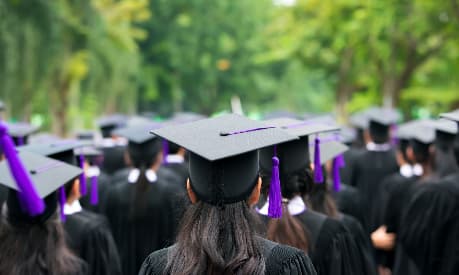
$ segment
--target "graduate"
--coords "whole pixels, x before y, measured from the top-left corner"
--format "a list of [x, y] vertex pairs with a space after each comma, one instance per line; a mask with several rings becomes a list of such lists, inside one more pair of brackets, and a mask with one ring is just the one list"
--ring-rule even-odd
[[381, 182], [385, 176], [392, 174], [398, 171], [399, 169], [395, 154], [390, 143], [390, 133], [389, 135], [390, 126], [397, 122], [398, 116], [393, 110], [378, 108], [374, 108], [366, 112], [369, 122], [369, 130], [368, 130], [370, 142], [367, 143], [365, 151], [356, 158], [353, 165], [351, 179], [349, 184], [355, 187], [360, 191], [362, 200], [362, 209], [364, 209], [364, 227], [369, 233], [374, 231], [380, 226], [382, 217], [380, 205], [380, 192]]
[[6, 134], [6, 127], [0, 124], [0, 147], [3, 147], [7, 160], [0, 163], [0, 183], [9, 188], [8, 198], [1, 212], [0, 225], [0, 249], [4, 252], [0, 254], [0, 274], [8, 274], [25, 275], [29, 274], [46, 275], [54, 274], [73, 275], [81, 275], [86, 274], [86, 264], [72, 253], [66, 244], [63, 226], [60, 220], [57, 189], [61, 190], [64, 184], [77, 178], [83, 171], [71, 165], [35, 154], [24, 152], [16, 153], [11, 139]]
[[451, 175], [459, 172], [459, 167], [456, 162], [456, 158], [454, 152], [454, 146], [458, 132], [458, 127], [456, 123], [452, 121], [444, 119], [439, 119], [432, 122], [432, 126], [435, 130], [435, 140], [434, 144], [435, 150], [435, 165], [434, 165], [436, 177], [440, 179]]
[[261, 182], [258, 173], [258, 153], [257, 149], [297, 138], [284, 132], [238, 115], [231, 114], [181, 125], [154, 130], [153, 133], [185, 148], [190, 152], [189, 159], [190, 177], [187, 183], [188, 194], [193, 204], [187, 211], [182, 221], [175, 245], [153, 253], [146, 259], [139, 274], [143, 275], [150, 274], [316, 274], [308, 257], [301, 250], [271, 242], [260, 237], [255, 231], [253, 206], [257, 203], [260, 194]]
[[101, 170], [107, 174], [107, 175], [111, 176], [118, 171], [125, 168], [125, 156], [124, 154], [126, 146], [126, 141], [123, 139], [118, 137], [111, 132], [115, 131], [117, 129], [125, 127], [127, 123], [127, 117], [123, 115], [119, 114], [110, 115], [102, 117], [97, 120], [97, 125], [99, 126], [103, 139], [97, 146], [103, 151], [104, 155], [104, 161]]
[[[458, 130], [459, 128], [459, 110], [455, 110], [457, 111], [442, 114], [441, 117], [451, 120], [456, 122], [457, 124]], [[456, 160], [457, 165], [459, 166], [459, 131], [456, 136], [455, 141], [453, 147], [454, 153]], [[459, 172], [456, 172], [446, 177], [446, 180], [456, 184], [459, 185]]]
[[[77, 181], [70, 181], [66, 183], [60, 195], [60, 200], [63, 206], [61, 218], [64, 223], [65, 232], [67, 233], [67, 242], [72, 251], [85, 261], [88, 267], [87, 274], [121, 274], [120, 261], [112, 235], [106, 218], [102, 216], [83, 209], [79, 201], [81, 195], [85, 195], [89, 192], [86, 183], [86, 177], [83, 172]], [[21, 151], [37, 153], [75, 166], [82, 165], [80, 157], [74, 154], [74, 149], [82, 148], [88, 143], [74, 140], [61, 140], [53, 143], [32, 145], [21, 147]]]
[[[278, 144], [260, 151], [260, 168], [263, 181], [263, 190], [265, 194], [269, 193], [268, 201], [258, 210], [267, 224], [267, 235], [268, 239], [296, 247], [308, 253], [318, 274], [367, 274], [367, 270], [354, 238], [342, 222], [307, 208], [304, 198], [309, 195], [314, 182], [325, 185], [323, 175], [319, 175], [320, 167], [320, 152], [316, 151], [319, 155], [314, 158], [314, 166], [319, 167], [313, 177], [310, 171], [309, 148], [309, 140], [308, 136], [323, 132], [339, 130], [338, 128], [331, 126], [290, 119], [278, 119], [265, 121], [265, 125], [274, 126], [284, 130], [290, 134], [298, 136], [298, 140]], [[279, 158], [278, 167], [272, 165], [273, 154]], [[314, 146], [320, 146], [320, 140], [316, 137]]]
[[[366, 274], [377, 274], [376, 266], [373, 253], [370, 239], [364, 230], [360, 222], [350, 214], [340, 211], [330, 193], [340, 193], [342, 186], [339, 170], [345, 164], [342, 160], [343, 153], [349, 149], [347, 146], [329, 137], [336, 137], [336, 135], [321, 135], [320, 152], [320, 158], [324, 171], [324, 184], [314, 184], [310, 193], [307, 198], [307, 204], [310, 209], [341, 221], [346, 227], [354, 238], [362, 259], [362, 264], [366, 270]], [[310, 159], [314, 159], [315, 147], [310, 145]]]
[[137, 274], [144, 259], [153, 251], [164, 248], [173, 243], [176, 233], [179, 220], [178, 217], [184, 210], [182, 205], [177, 203], [175, 190], [158, 172], [163, 160], [161, 140], [148, 132], [153, 128], [143, 126], [129, 127], [116, 131], [117, 135], [128, 138], [127, 153], [131, 167], [125, 177], [110, 188], [107, 197], [104, 213], [108, 219], [121, 257], [123, 274]]

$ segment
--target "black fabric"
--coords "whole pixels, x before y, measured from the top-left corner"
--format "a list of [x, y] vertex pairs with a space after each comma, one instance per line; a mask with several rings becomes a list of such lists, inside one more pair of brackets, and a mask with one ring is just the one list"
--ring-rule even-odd
[[186, 182], [189, 175], [188, 167], [187, 163], [167, 163], [169, 164], [165, 164], [162, 168], [166, 171], [168, 171], [177, 178], [177, 183], [179, 188], [184, 188], [182, 189], [186, 190]]
[[139, 212], [134, 210], [133, 199], [136, 193], [136, 184], [125, 182], [119, 183], [111, 188], [108, 194], [106, 208], [104, 212], [109, 221], [112, 232], [121, 258], [123, 274], [137, 274], [141, 266], [142, 262], [151, 252], [171, 245], [174, 241], [178, 223], [178, 216], [173, 193], [166, 183], [159, 180], [150, 184], [146, 190], [142, 190], [142, 198], [145, 203], [143, 211]]
[[[344, 274], [367, 274], [368, 270], [365, 263], [362, 262], [362, 257], [360, 254], [359, 249], [354, 238], [349, 232], [347, 228], [339, 221], [327, 217], [323, 215], [310, 210], [308, 210], [299, 215], [295, 216], [310, 232], [313, 240], [314, 246], [310, 248], [309, 255], [318, 274], [331, 274], [335, 275]], [[319, 232], [315, 232], [315, 228], [319, 228]], [[317, 226], [318, 221], [321, 225]]]
[[88, 269], [87, 275], [114, 275], [121, 274], [121, 265], [120, 260], [116, 246], [106, 220], [103, 216], [85, 210], [68, 216], [64, 226], [66, 233], [67, 243], [72, 251], [87, 263]]
[[364, 230], [362, 226], [357, 219], [351, 216], [343, 214], [339, 214], [339, 219], [344, 225], [348, 229], [349, 233], [353, 236], [355, 242], [361, 259], [362, 268], [365, 270], [365, 274], [377, 274], [377, 270], [373, 252], [371, 240]]
[[[266, 263], [266, 270], [265, 274], [273, 275], [282, 274], [305, 275], [312, 275], [317, 274], [315, 271], [310, 259], [300, 250], [287, 246], [277, 244], [264, 239], [260, 239], [260, 243], [261, 247], [264, 252], [264, 256]], [[174, 246], [157, 251], [149, 255], [145, 260], [139, 273], [139, 275], [160, 275], [164, 274], [164, 271], [167, 264], [167, 258], [170, 251], [176, 247]]]
[[101, 149], [104, 155], [104, 160], [100, 169], [109, 175], [113, 175], [116, 172], [126, 167], [125, 162], [125, 155], [126, 146], [115, 146], [113, 147], [105, 147]]
[[377, 229], [382, 224], [381, 207], [379, 204], [381, 200], [380, 196], [381, 192], [381, 181], [388, 175], [398, 172], [399, 170], [394, 151], [390, 150], [391, 151], [367, 151], [363, 153], [356, 159], [350, 184], [358, 189], [361, 195], [362, 206], [361, 206], [364, 211], [364, 227], [367, 232], [370, 233]]
[[359, 155], [363, 153], [365, 151], [364, 150], [357, 148], [352, 148], [351, 146], [350, 150], [347, 151], [343, 153], [344, 161], [345, 161], [345, 165], [344, 167], [340, 169], [340, 174], [342, 183], [346, 184], [350, 184], [353, 168], [354, 170], [354, 164]]
[[341, 190], [338, 192], [331, 192], [332, 196], [336, 203], [338, 210], [343, 213], [351, 216], [358, 220], [363, 227], [364, 221], [364, 216], [363, 212], [362, 207], [361, 195], [358, 189], [354, 187], [347, 184], [341, 184]]

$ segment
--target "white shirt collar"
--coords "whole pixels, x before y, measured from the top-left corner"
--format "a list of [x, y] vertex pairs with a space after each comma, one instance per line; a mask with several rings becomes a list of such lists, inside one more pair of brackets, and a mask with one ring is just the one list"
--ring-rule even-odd
[[99, 167], [95, 166], [90, 166], [86, 171], [85, 173], [88, 178], [96, 177], [100, 176], [100, 171]]
[[101, 142], [102, 147], [107, 148], [119, 146], [126, 146], [127, 144], [127, 140], [124, 138], [117, 138], [116, 140], [111, 138], [103, 138]]
[[[290, 214], [291, 215], [297, 215], [303, 213], [307, 208], [302, 198], [300, 198], [302, 197], [297, 195], [288, 201], [288, 203], [287, 207]], [[257, 210], [258, 213], [266, 216], [268, 215], [269, 203], [269, 198], [268, 200], [262, 208]]]
[[423, 174], [423, 167], [419, 164], [415, 164], [413, 167], [413, 174], [416, 176], [422, 176]]
[[412, 177], [414, 173], [413, 168], [413, 166], [409, 164], [402, 164], [404, 165], [400, 166], [399, 173], [404, 177], [408, 178]]
[[366, 146], [367, 150], [370, 151], [381, 152], [385, 152], [391, 150], [392, 147], [391, 146], [389, 143], [377, 144], [373, 142], [369, 142]]
[[172, 155], [167, 155], [166, 159], [167, 163], [183, 163], [184, 161], [184, 157], [180, 155], [176, 154], [170, 154]]
[[[129, 174], [128, 177], [128, 182], [131, 183], [136, 183], [140, 175], [140, 170], [138, 169], [132, 169]], [[148, 169], [145, 174], [148, 181], [152, 183], [157, 181], [158, 178], [156, 173], [153, 170], [149, 169]]]
[[82, 211], [82, 208], [80, 203], [79, 200], [75, 200], [72, 204], [69, 205], [67, 202], [64, 206], [64, 210], [63, 211], [65, 215], [71, 215]]

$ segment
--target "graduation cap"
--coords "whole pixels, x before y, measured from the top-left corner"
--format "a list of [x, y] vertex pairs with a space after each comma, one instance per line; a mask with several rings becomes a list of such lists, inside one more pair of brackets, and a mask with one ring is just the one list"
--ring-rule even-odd
[[455, 121], [459, 123], [459, 109], [456, 110], [448, 113], [444, 113], [440, 114], [440, 117], [443, 118]]
[[[333, 189], [336, 193], [340, 191], [341, 182], [340, 169], [344, 167], [345, 163], [343, 153], [350, 149], [348, 146], [338, 141], [340, 139], [339, 135], [321, 135], [320, 154], [320, 162], [323, 166], [328, 160], [333, 160], [332, 168], [333, 180]], [[315, 144], [310, 143], [310, 159], [314, 156], [316, 152], [316, 148]], [[315, 170], [319, 167], [314, 167]]]
[[[61, 209], [61, 219], [66, 220], [63, 216], [63, 206], [65, 203], [65, 194], [64, 185], [77, 177], [82, 173], [82, 169], [57, 160], [41, 156], [37, 154], [22, 151], [17, 154], [25, 169], [25, 177], [29, 178], [33, 184], [29, 189], [25, 189], [20, 186], [24, 181], [18, 180], [11, 171], [9, 165], [5, 162], [0, 163], [0, 183], [10, 189], [7, 202], [8, 208], [8, 218], [14, 223], [26, 222], [31, 223], [46, 221], [56, 210], [57, 206], [57, 194], [54, 192], [59, 188]], [[30, 196], [30, 192], [36, 192], [39, 198], [44, 199], [45, 205], [43, 211], [32, 212], [24, 206], [24, 201], [27, 196]]]
[[445, 119], [439, 119], [437, 120], [431, 120], [430, 124], [435, 130], [435, 146], [440, 149], [444, 151], [448, 150], [448, 148], [452, 148], [454, 144], [458, 130], [458, 124], [452, 121]]
[[112, 133], [113, 130], [126, 126], [128, 119], [128, 117], [124, 115], [120, 114], [114, 114], [112, 115], [104, 116], [100, 118], [97, 120], [97, 124], [99, 127], [101, 131], [103, 137], [106, 138], [111, 137]]
[[[62, 140], [50, 143], [44, 144], [37, 144], [24, 146], [19, 149], [21, 151], [25, 151], [34, 153], [61, 161], [71, 165], [79, 166], [82, 170], [84, 167], [84, 155], [80, 155], [76, 156], [74, 153], [74, 149], [89, 145], [89, 143], [85, 141], [82, 141], [70, 139], [68, 140]], [[86, 178], [83, 173], [80, 177], [80, 191], [83, 196], [87, 194], [87, 189]]]
[[139, 168], [143, 165], [146, 166], [150, 166], [156, 156], [161, 150], [161, 145], [158, 138], [150, 133], [151, 130], [161, 127], [160, 123], [153, 122], [149, 122], [141, 125], [130, 127], [121, 128], [114, 131], [113, 134], [127, 138], [128, 142], [128, 150], [133, 166]]
[[74, 149], [74, 154], [78, 156], [84, 156], [84, 159], [89, 162], [90, 167], [88, 168], [86, 176], [90, 179], [90, 203], [93, 205], [97, 205], [99, 201], [98, 190], [98, 178], [100, 174], [100, 171], [98, 167], [102, 162], [103, 152], [97, 149], [93, 146], [85, 146]]
[[[308, 167], [310, 162], [309, 153], [309, 136], [311, 135], [340, 130], [337, 126], [318, 123], [311, 121], [305, 121], [287, 118], [280, 118], [271, 120], [264, 121], [265, 125], [274, 126], [286, 131], [290, 134], [299, 137], [299, 139], [276, 146], [277, 153], [281, 161], [280, 170], [281, 168], [281, 174], [288, 174], [299, 170]], [[265, 170], [270, 171], [270, 166], [268, 163], [268, 156], [273, 153], [274, 147], [260, 150], [260, 166]], [[314, 177], [317, 183], [323, 182], [323, 177], [321, 168], [316, 170]], [[320, 162], [320, 148], [314, 158], [315, 167], [321, 167]], [[320, 140], [318, 136], [314, 140], [317, 149], [320, 145]]]
[[90, 130], [82, 130], [77, 132], [76, 131], [75, 137], [76, 135], [76, 139], [80, 140], [91, 141], [95, 141], [97, 135], [96, 131]]
[[9, 134], [13, 139], [16, 146], [20, 146], [24, 145], [28, 143], [28, 137], [39, 130], [39, 127], [33, 125], [28, 123], [22, 122], [18, 122], [20, 123], [7, 123], [7, 126], [9, 130]]
[[[257, 182], [259, 170], [259, 162], [258, 149], [297, 139], [298, 138], [278, 129], [236, 114], [228, 114], [218, 117], [152, 130], [154, 134], [183, 147], [189, 151], [190, 185], [199, 199], [210, 204], [220, 206], [241, 201], [248, 198]], [[270, 159], [273, 165], [279, 164], [279, 160], [275, 157]], [[280, 205], [282, 199], [280, 195], [277, 199]], [[280, 186], [278, 186], [278, 194], [280, 194]]]

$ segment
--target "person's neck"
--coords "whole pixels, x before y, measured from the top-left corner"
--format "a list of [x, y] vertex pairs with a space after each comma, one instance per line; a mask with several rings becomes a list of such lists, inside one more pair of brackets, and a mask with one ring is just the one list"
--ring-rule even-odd
[[431, 175], [433, 171], [431, 166], [429, 162], [425, 163], [422, 163], [421, 165], [423, 169], [423, 173], [421, 177], [421, 179], [425, 179], [431, 176]]

